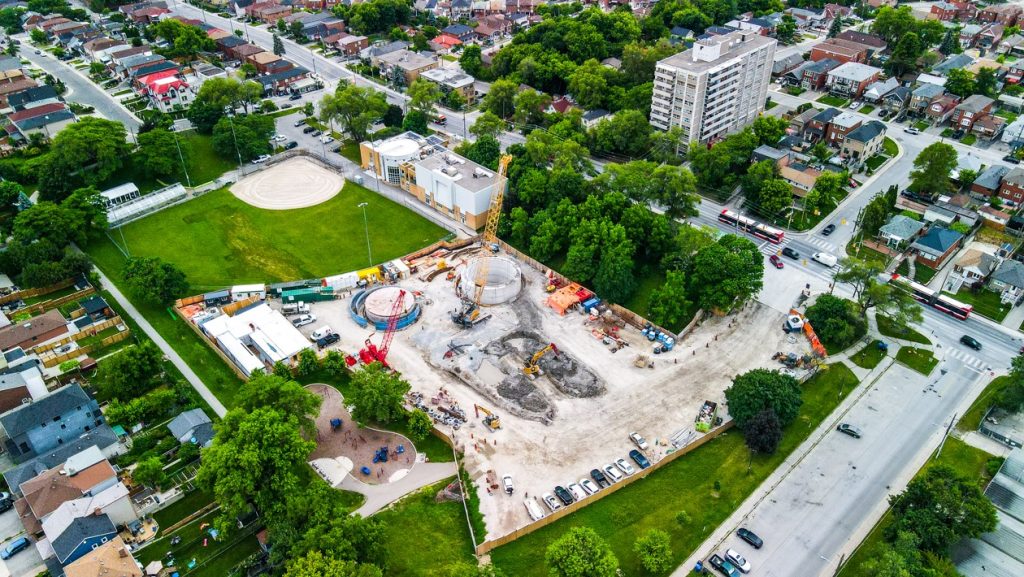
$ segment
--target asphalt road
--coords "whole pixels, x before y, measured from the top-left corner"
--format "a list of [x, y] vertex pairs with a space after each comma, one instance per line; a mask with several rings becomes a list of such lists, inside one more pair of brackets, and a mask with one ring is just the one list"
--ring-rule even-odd
[[67, 100], [94, 107], [97, 113], [104, 118], [121, 122], [131, 131], [136, 131], [141, 125], [140, 121], [109, 94], [85, 77], [72, 67], [57, 59], [51, 54], [45, 51], [35, 54], [35, 49], [28, 44], [27, 34], [21, 34], [14, 36], [22, 42], [22, 49], [19, 54], [46, 72], [63, 81], [68, 88], [69, 93], [64, 95]]

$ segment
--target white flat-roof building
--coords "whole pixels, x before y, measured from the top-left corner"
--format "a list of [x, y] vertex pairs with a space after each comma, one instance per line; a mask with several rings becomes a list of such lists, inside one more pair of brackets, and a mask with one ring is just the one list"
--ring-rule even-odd
[[403, 187], [423, 202], [438, 211], [474, 229], [479, 229], [485, 225], [488, 210], [498, 177], [495, 172], [452, 152], [446, 152], [429, 156], [415, 163], [413, 168], [414, 174], [406, 171]]
[[773, 66], [776, 40], [750, 31], [737, 31], [696, 41], [692, 48], [659, 61], [656, 66], [650, 123], [661, 131], [680, 126], [683, 132], [683, 142], [687, 144], [691, 141], [705, 142], [722, 137], [753, 122], [763, 110]]
[[217, 344], [218, 348], [230, 358], [244, 375], [248, 376], [256, 369], [269, 370], [279, 361], [291, 366], [297, 362], [299, 353], [310, 346], [310, 341], [279, 312], [272, 309], [264, 303], [238, 313], [233, 316], [221, 315], [202, 322], [200, 326], [203, 332]]
[[437, 152], [446, 150], [447, 141], [435, 135], [424, 137], [410, 130], [387, 139], [372, 141], [365, 141], [360, 144], [361, 166], [364, 170], [370, 169], [379, 177], [383, 177], [389, 184], [398, 185], [403, 181], [402, 169], [403, 165], [414, 163]]

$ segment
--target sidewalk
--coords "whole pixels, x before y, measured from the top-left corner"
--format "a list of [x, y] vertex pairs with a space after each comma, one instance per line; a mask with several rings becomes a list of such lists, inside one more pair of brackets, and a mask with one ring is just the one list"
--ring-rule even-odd
[[394, 482], [382, 485], [369, 485], [354, 478], [350, 472], [337, 487], [343, 489], [356, 492], [365, 496], [366, 500], [362, 506], [353, 513], [366, 517], [370, 516], [410, 493], [422, 487], [431, 485], [449, 477], [457, 475], [457, 467], [455, 461], [445, 463], [417, 463], [406, 476]]

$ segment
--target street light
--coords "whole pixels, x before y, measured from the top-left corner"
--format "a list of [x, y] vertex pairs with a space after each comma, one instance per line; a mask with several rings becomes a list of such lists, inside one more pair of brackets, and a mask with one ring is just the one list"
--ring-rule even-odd
[[369, 203], [363, 202], [358, 205], [359, 208], [362, 208], [364, 219], [364, 229], [366, 237], [367, 246], [369, 266], [372, 266], [373, 262], [369, 235], [368, 234], [368, 225], [366, 209]]

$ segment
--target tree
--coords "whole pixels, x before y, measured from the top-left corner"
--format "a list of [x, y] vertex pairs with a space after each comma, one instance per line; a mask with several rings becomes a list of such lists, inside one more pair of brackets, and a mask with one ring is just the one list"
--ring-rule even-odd
[[138, 484], [159, 489], [167, 480], [166, 474], [164, 473], [163, 464], [158, 456], [153, 456], [138, 462], [132, 473], [132, 480]]
[[974, 80], [974, 93], [992, 97], [996, 97], [997, 87], [999, 81], [996, 75], [996, 70], [988, 67], [983, 67], [978, 70]]
[[478, 137], [489, 137], [496, 138], [504, 132], [505, 122], [490, 111], [486, 111], [480, 115], [476, 121], [469, 129], [470, 133]]
[[448, 108], [455, 111], [460, 111], [464, 109], [467, 104], [467, 101], [458, 90], [451, 90], [443, 96], [442, 103]]
[[[139, 148], [136, 154], [136, 161], [140, 163], [148, 174], [157, 178], [169, 176], [174, 173], [182, 159], [179, 155], [179, 148], [176, 142], [175, 135], [166, 129], [159, 128], [137, 135]], [[180, 150], [182, 157], [187, 155], [189, 151], [187, 146]]]
[[42, 201], [19, 213], [15, 218], [12, 231], [15, 238], [19, 241], [26, 244], [38, 241], [47, 241], [58, 247], [63, 248], [73, 241], [82, 239], [81, 230], [82, 224], [75, 214], [64, 207], [48, 201]]
[[258, 115], [235, 116], [228, 116], [222, 117], [213, 128], [211, 142], [214, 151], [223, 158], [246, 162], [260, 155], [268, 153], [272, 150], [268, 140], [274, 132], [274, 117]]
[[317, 550], [313, 550], [300, 557], [290, 560], [287, 565], [284, 577], [382, 577], [382, 572], [378, 567], [367, 564], [359, 564], [352, 561], [344, 561], [328, 556]]
[[568, 78], [568, 88], [578, 104], [587, 110], [605, 107], [609, 88], [605, 73], [606, 69], [597, 59], [590, 59], [577, 68]]
[[550, 95], [533, 90], [528, 89], [520, 92], [515, 96], [514, 103], [515, 112], [513, 118], [516, 125], [527, 125], [531, 126], [544, 124], [544, 120], [545, 112], [551, 102]]
[[127, 400], [151, 390], [158, 385], [163, 373], [163, 355], [156, 345], [147, 340], [137, 345], [126, 348], [119, 353], [104, 360], [94, 380], [99, 396], [104, 399], [118, 399]]
[[936, 194], [942, 194], [952, 191], [950, 175], [957, 165], [958, 159], [956, 150], [949, 144], [938, 142], [928, 146], [921, 151], [914, 161], [914, 169], [911, 173], [911, 183], [909, 188], [917, 193]]
[[637, 110], [623, 110], [608, 119], [601, 120], [589, 133], [593, 151], [617, 154], [622, 154], [632, 157], [640, 157], [646, 154], [650, 147], [650, 136], [652, 129], [645, 115]]
[[821, 294], [813, 305], [807, 308], [806, 316], [825, 347], [833, 352], [837, 352], [850, 346], [866, 333], [867, 326], [866, 321], [860, 313], [857, 303], [828, 294]]
[[254, 373], [241, 387], [239, 407], [249, 413], [261, 408], [271, 408], [286, 418], [295, 420], [299, 425], [300, 430], [308, 437], [312, 438], [316, 433], [315, 417], [319, 414], [321, 399], [293, 380], [290, 375], [265, 374], [261, 371]]
[[884, 38], [890, 45], [894, 45], [906, 34], [916, 28], [917, 23], [909, 6], [901, 6], [897, 9], [887, 6], [883, 6], [877, 12], [871, 28], [872, 32]]
[[601, 253], [596, 270], [593, 277], [594, 287], [597, 291], [611, 301], [621, 303], [627, 300], [632, 294], [636, 287], [636, 277], [634, 273], [634, 254], [636, 250], [635, 245], [627, 235], [625, 229], [620, 225], [616, 225], [607, 229], [601, 243]]
[[305, 38], [303, 34], [303, 29], [304, 27], [302, 21], [292, 21], [288, 27], [288, 31], [292, 38], [297, 42], [302, 43]]
[[362, 425], [368, 422], [387, 423], [395, 420], [404, 414], [404, 396], [410, 389], [410, 385], [399, 376], [385, 368], [379, 363], [374, 363], [357, 372], [352, 377], [354, 388], [348, 400], [354, 407], [352, 417]]
[[776, 39], [782, 44], [793, 44], [796, 39], [796, 32], [797, 28], [795, 20], [791, 15], [787, 14], [783, 16], [781, 23], [776, 28]]
[[757, 138], [758, 142], [763, 145], [775, 146], [785, 135], [789, 125], [786, 120], [772, 116], [768, 116], [762, 115], [755, 120], [752, 126], [752, 129]]
[[433, 422], [428, 414], [421, 410], [416, 409], [408, 414], [407, 428], [413, 440], [422, 441], [428, 437], [433, 429]]
[[716, 242], [699, 250], [693, 260], [693, 269], [690, 276], [691, 289], [697, 296], [697, 303], [702, 309], [726, 311], [734, 307], [742, 305], [762, 288], [764, 267], [763, 258], [756, 245], [748, 239], [732, 235], [725, 235]]
[[220, 423], [214, 426], [216, 433], [213, 444], [204, 450], [202, 464], [196, 479], [199, 486], [213, 495], [222, 511], [216, 525], [225, 532], [233, 525], [237, 516], [247, 512], [252, 503], [264, 515], [271, 517], [282, 510], [283, 501], [282, 497], [298, 491], [301, 486], [299, 474], [316, 445], [314, 441], [304, 439], [301, 434], [299, 422], [269, 407], [261, 407], [249, 412], [237, 408], [228, 412]]
[[561, 537], [550, 544], [546, 551], [545, 559], [552, 577], [615, 577], [619, 562], [606, 542], [600, 538], [594, 530], [587, 527], [572, 527]]
[[49, 40], [45, 31], [39, 28], [33, 28], [30, 33], [30, 38], [33, 43], [44, 44]]
[[839, 35], [842, 31], [842, 26], [843, 22], [841, 17], [837, 16], [833, 20], [828, 31], [827, 36], [829, 38], [834, 38]]
[[370, 125], [385, 114], [389, 109], [384, 94], [373, 89], [342, 83], [334, 95], [326, 95], [320, 102], [321, 117], [322, 121], [336, 120], [347, 133], [356, 141], [361, 141], [367, 138]]
[[743, 429], [744, 437], [748, 448], [755, 453], [772, 454], [776, 451], [783, 435], [782, 426], [775, 411], [771, 409], [764, 409], [754, 415]]
[[965, 98], [975, 93], [976, 89], [974, 75], [968, 70], [961, 68], [956, 68], [948, 71], [946, 75], [947, 80], [945, 85], [946, 91], [961, 97]]
[[762, 212], [769, 215], [777, 215], [792, 205], [793, 190], [791, 185], [786, 180], [779, 178], [774, 178], [762, 182], [761, 187], [758, 193], [758, 201], [757, 205]]
[[[282, 40], [276, 33], [272, 35], [273, 49], [273, 53], [276, 55], [281, 56], [285, 54], [286, 50]], [[281, 22], [281, 20], [278, 21]]]
[[664, 531], [656, 529], [651, 529], [635, 541], [633, 549], [644, 568], [651, 573], [664, 573], [673, 567], [673, 555], [669, 535]]
[[886, 530], [886, 536], [892, 539], [902, 531], [912, 532], [921, 538], [920, 547], [925, 550], [944, 554], [950, 546], [963, 538], [975, 538], [996, 528], [997, 520], [995, 507], [983, 493], [977, 480], [962, 476], [954, 469], [946, 465], [933, 465], [922, 475], [912, 480], [901, 494], [890, 497], [894, 522]]
[[459, 63], [462, 69], [468, 74], [476, 78], [480, 78], [483, 67], [482, 54], [480, 46], [473, 44], [464, 48], [459, 59]]
[[785, 426], [796, 418], [802, 403], [802, 390], [797, 380], [793, 377], [773, 370], [755, 369], [734, 377], [732, 384], [725, 392], [730, 414], [738, 427], [745, 430], [748, 425], [752, 423], [756, 415], [766, 410], [773, 412], [778, 419], [780, 425]]
[[492, 565], [479, 565], [460, 562], [446, 567], [437, 572], [430, 574], [434, 577], [504, 577], [504, 573]]
[[402, 129], [406, 131], [410, 131], [422, 135], [427, 133], [429, 129], [428, 127], [429, 119], [426, 113], [418, 110], [410, 109], [403, 120]]
[[939, 52], [946, 56], [961, 52], [962, 48], [960, 46], [958, 38], [954, 35], [954, 31], [951, 29], [945, 32], [941, 43], [938, 49]]
[[876, 235], [881, 226], [885, 225], [894, 204], [888, 202], [886, 195], [880, 194], [874, 197], [865, 207], [861, 220], [862, 236], [870, 238]]
[[517, 84], [510, 80], [502, 79], [496, 81], [491, 85], [491, 89], [485, 97], [482, 104], [482, 109], [489, 111], [501, 118], [508, 118], [512, 116], [515, 111], [514, 103], [518, 88]]
[[401, 107], [389, 103], [382, 119], [382, 123], [387, 127], [401, 127], [404, 118], [404, 114]]
[[1019, 354], [1011, 361], [1011, 367], [1008, 378], [1009, 382], [996, 399], [996, 404], [1000, 407], [1011, 412], [1017, 412], [1024, 409], [1024, 354]]
[[255, 65], [249, 62], [245, 62], [239, 67], [239, 71], [242, 75], [243, 78], [252, 78], [258, 75], [258, 70]]
[[148, 302], [159, 305], [169, 305], [174, 299], [186, 294], [189, 289], [189, 284], [185, 275], [172, 264], [163, 261], [157, 257], [132, 257], [127, 260], [123, 270], [123, 274], [126, 284], [130, 291], [140, 298]]
[[307, 376], [311, 375], [320, 369], [320, 362], [315, 352], [311, 349], [307, 348], [300, 352], [297, 370], [298, 375], [303, 376]]
[[886, 63], [886, 70], [892, 76], [899, 76], [906, 72], [914, 70], [917, 66], [916, 61], [923, 51], [924, 47], [921, 42], [917, 34], [913, 32], [908, 32], [901, 37], [893, 50], [889, 60]]
[[68, 178], [74, 176], [90, 185], [104, 181], [122, 167], [131, 150], [126, 140], [126, 130], [121, 123], [87, 115], [65, 128], [53, 138], [49, 152], [39, 166], [37, 174], [40, 188], [40, 197], [44, 200], [60, 200], [74, 188], [75, 181]]
[[199, 458], [201, 453], [201, 448], [196, 444], [187, 440], [186, 442], [182, 443], [175, 456], [183, 464], [187, 464], [192, 462]]
[[90, 238], [99, 237], [108, 227], [106, 200], [96, 188], [91, 186], [76, 189], [60, 204], [61, 208], [70, 214], [74, 221], [74, 228], [69, 231], [72, 240], [83, 245]]
[[438, 86], [433, 82], [424, 78], [418, 78], [407, 88], [407, 94], [409, 97], [409, 105], [410, 109], [420, 111], [428, 116], [432, 116], [434, 112], [434, 107], [441, 99], [443, 94]]

